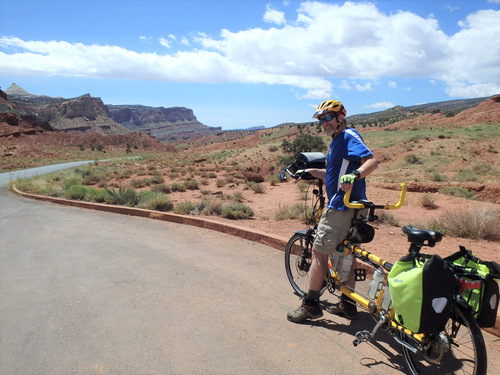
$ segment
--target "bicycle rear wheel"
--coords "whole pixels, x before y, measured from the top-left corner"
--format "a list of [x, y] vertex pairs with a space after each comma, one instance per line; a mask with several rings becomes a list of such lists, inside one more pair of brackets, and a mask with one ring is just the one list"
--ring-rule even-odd
[[[454, 374], [481, 375], [486, 374], [487, 368], [487, 356], [485, 344], [481, 331], [476, 322], [468, 311], [462, 309], [457, 306], [445, 329], [434, 338], [431, 346], [427, 351], [414, 353], [404, 346], [402, 346], [405, 362], [412, 375], [439, 374]], [[401, 338], [405, 341], [411, 344], [411, 339], [402, 332]]]
[[288, 279], [295, 292], [301, 297], [305, 295], [309, 289], [309, 270], [311, 265], [312, 255], [312, 243], [307, 243], [305, 233], [295, 233], [290, 239], [287, 244], [285, 252], [285, 266]]

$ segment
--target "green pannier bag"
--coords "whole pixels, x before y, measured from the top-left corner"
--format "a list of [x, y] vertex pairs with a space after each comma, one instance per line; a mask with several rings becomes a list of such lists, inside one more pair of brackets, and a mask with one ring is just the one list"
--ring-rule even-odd
[[434, 255], [424, 262], [416, 260], [414, 256], [410, 255], [399, 259], [392, 268], [388, 276], [389, 287], [396, 321], [408, 329], [416, 333], [423, 333], [438, 332], [444, 329], [450, 315], [456, 284], [456, 280], [452, 271], [439, 255]]
[[[462, 246], [460, 246], [460, 251], [449, 256], [444, 260], [453, 262], [455, 264], [463, 267], [472, 274], [470, 278], [463, 277], [463, 281], [472, 283], [480, 281], [480, 287], [470, 288], [464, 287], [460, 289], [460, 294], [471, 308], [474, 317], [481, 328], [491, 327], [495, 326], [499, 304], [499, 286], [495, 278], [500, 278], [500, 266], [494, 262], [485, 262], [476, 257]], [[464, 257], [468, 252], [471, 256]]]

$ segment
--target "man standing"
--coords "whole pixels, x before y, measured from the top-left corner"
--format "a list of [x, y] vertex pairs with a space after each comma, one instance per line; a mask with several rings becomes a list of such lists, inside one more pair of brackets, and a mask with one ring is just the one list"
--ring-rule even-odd
[[[327, 209], [322, 213], [313, 245], [312, 262], [309, 272], [310, 276], [310, 287], [299, 308], [286, 314], [289, 321], [296, 322], [301, 322], [307, 319], [316, 319], [323, 315], [322, 309], [319, 303], [320, 291], [326, 276], [328, 265], [328, 257], [346, 237], [350, 229], [355, 210], [346, 207], [343, 202], [344, 193], [351, 190], [351, 200], [357, 200], [366, 199], [366, 189], [365, 178], [377, 168], [378, 163], [358, 132], [348, 127], [345, 120], [346, 111], [342, 103], [334, 100], [327, 100], [319, 104], [312, 118], [317, 118], [325, 133], [333, 138], [328, 151], [326, 169], [306, 169], [313, 176], [324, 180], [328, 199]], [[353, 320], [357, 317], [356, 303], [342, 293], [340, 302], [326, 309], [331, 313]], [[354, 287], [355, 282], [352, 273], [346, 285]], [[357, 266], [355, 260], [351, 270]]]

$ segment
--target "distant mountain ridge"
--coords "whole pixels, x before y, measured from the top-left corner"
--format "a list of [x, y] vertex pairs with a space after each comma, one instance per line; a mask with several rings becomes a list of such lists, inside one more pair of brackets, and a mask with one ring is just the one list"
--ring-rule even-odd
[[404, 107], [405, 106], [396, 106], [389, 109], [368, 114], [359, 114], [347, 116], [346, 120], [350, 125], [355, 127], [359, 126], [364, 127], [384, 127], [402, 120], [418, 117], [425, 113], [441, 113], [447, 117], [450, 117], [462, 111], [477, 106], [490, 97], [480, 97], [482, 98], [465, 99], [461, 99], [422, 104]]
[[[162, 141], [169, 142], [187, 141], [202, 136], [218, 135], [224, 132], [220, 127], [209, 127], [199, 122], [191, 109], [183, 107], [173, 107], [169, 108], [138, 105], [105, 105], [99, 97], [95, 98], [87, 94], [71, 99], [31, 94], [14, 83], [4, 92], [9, 96], [9, 100], [48, 123], [54, 128], [73, 133], [124, 134], [132, 132], [141, 131]], [[415, 105], [406, 107], [398, 106], [382, 111], [366, 114], [351, 115], [346, 118], [350, 126], [357, 127], [384, 127], [402, 120], [411, 119], [426, 113], [441, 113], [448, 118], [462, 111], [476, 106], [489, 97], [482, 98], [462, 99]], [[261, 126], [246, 129], [232, 130], [232, 132], [256, 131], [265, 128]], [[281, 127], [297, 125], [308, 125], [312, 122], [305, 123], [286, 123], [274, 126]]]
[[133, 131], [142, 131], [160, 140], [171, 141], [188, 140], [194, 137], [216, 134], [223, 130], [219, 127], [209, 127], [199, 122], [191, 109], [183, 107], [172, 107], [168, 108], [160, 107], [151, 107], [140, 105], [108, 105], [110, 117], [118, 123]]
[[180, 107], [165, 108], [161, 107], [151, 107], [140, 105], [105, 105], [100, 98], [86, 94], [79, 97], [70, 99], [31, 94], [14, 83], [5, 92], [12, 103], [38, 117], [43, 121], [48, 122], [53, 128], [72, 133], [123, 134], [139, 131], [143, 132], [160, 140], [169, 142], [189, 139], [205, 135], [217, 134], [222, 131], [220, 127], [209, 127], [199, 122], [191, 109]]

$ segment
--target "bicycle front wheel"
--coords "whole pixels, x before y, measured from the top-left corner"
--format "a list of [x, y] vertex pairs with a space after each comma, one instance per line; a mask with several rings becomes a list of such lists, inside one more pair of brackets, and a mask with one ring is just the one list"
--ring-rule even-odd
[[[486, 375], [487, 367], [487, 355], [484, 340], [476, 321], [468, 311], [461, 309], [457, 306], [445, 329], [433, 338], [431, 346], [423, 352], [414, 353], [404, 346], [402, 346], [405, 362], [412, 375], [421, 375], [430, 374], [434, 375], [443, 374]], [[409, 344], [411, 339], [403, 333], [401, 338]]]
[[288, 279], [295, 292], [301, 297], [305, 295], [309, 289], [309, 270], [311, 265], [312, 255], [312, 243], [308, 243], [306, 240], [306, 235], [303, 233], [295, 233], [290, 239], [287, 244], [285, 252], [285, 266]]

